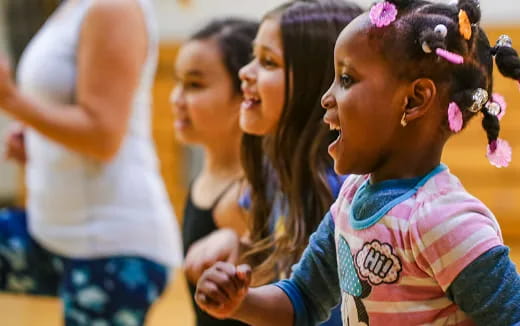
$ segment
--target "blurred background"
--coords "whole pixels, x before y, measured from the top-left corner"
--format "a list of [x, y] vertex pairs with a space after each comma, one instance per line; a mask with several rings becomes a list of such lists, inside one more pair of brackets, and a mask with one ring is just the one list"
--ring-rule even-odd
[[[161, 41], [160, 57], [154, 91], [154, 136], [161, 163], [161, 170], [178, 217], [182, 216], [183, 203], [189, 181], [200, 166], [202, 157], [197, 150], [182, 147], [174, 141], [171, 107], [168, 100], [173, 84], [173, 64], [179, 44], [195, 29], [211, 18], [228, 15], [251, 17], [260, 19], [264, 12], [285, 1], [277, 0], [153, 0], [159, 22]], [[489, 165], [485, 155], [486, 138], [478, 120], [474, 120], [467, 130], [450, 141], [444, 159], [454, 173], [460, 177], [468, 190], [487, 204], [495, 214], [501, 224], [506, 243], [511, 247], [514, 260], [520, 263], [520, 90], [518, 85], [501, 77], [496, 78], [495, 91], [503, 94], [508, 102], [508, 113], [502, 123], [502, 137], [508, 140], [513, 148], [513, 164], [505, 169], [497, 169]], [[57, 0], [0, 0], [0, 52], [8, 54], [14, 65], [28, 41], [61, 1]], [[51, 299], [39, 299], [0, 295], [0, 326], [60, 325], [59, 301]], [[520, 50], [520, 0], [481, 0], [483, 15], [482, 21], [493, 43], [500, 34], [509, 34]], [[176, 280], [152, 314], [148, 325], [192, 325], [191, 309], [180, 273], [177, 274]], [[14, 164], [0, 160], [0, 207], [14, 204], [23, 205], [24, 197], [22, 173]], [[8, 121], [6, 117], [0, 114], [0, 135], [4, 134]], [[367, 9], [373, 0], [353, 0]]]

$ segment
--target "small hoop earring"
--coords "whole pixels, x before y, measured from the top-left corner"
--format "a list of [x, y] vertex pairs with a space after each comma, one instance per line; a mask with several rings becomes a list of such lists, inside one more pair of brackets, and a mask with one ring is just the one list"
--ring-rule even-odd
[[402, 127], [406, 127], [407, 126], [406, 113], [407, 112], [404, 112], [402, 117], [400, 123]]

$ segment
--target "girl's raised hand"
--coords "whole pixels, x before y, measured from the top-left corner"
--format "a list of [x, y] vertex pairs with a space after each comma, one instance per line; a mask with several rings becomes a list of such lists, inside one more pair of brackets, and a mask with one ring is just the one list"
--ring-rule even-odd
[[251, 282], [251, 269], [249, 265], [241, 265], [236, 267], [231, 263], [218, 262], [209, 269], [205, 271], [199, 280], [197, 286], [197, 290], [195, 294], [195, 299], [200, 308], [216, 318], [223, 319], [231, 318], [241, 305], [248, 292], [249, 286]]

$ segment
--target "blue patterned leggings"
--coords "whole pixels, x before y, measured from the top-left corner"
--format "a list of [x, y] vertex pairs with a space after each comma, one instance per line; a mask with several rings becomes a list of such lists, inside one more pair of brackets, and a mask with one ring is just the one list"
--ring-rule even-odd
[[65, 325], [70, 326], [88, 325], [93, 326], [136, 326], [143, 325], [147, 312], [152, 304], [164, 290], [168, 276], [168, 268], [164, 266], [140, 257], [122, 256], [99, 259], [71, 259], [58, 256], [41, 247], [28, 233], [25, 213], [19, 209], [0, 210], [0, 291], [52, 296], [59, 296], [63, 301]]

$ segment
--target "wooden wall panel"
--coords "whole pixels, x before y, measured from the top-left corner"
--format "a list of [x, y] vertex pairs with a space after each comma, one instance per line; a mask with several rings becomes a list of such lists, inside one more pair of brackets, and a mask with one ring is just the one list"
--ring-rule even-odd
[[153, 134], [158, 154], [161, 164], [161, 171], [171, 200], [174, 206], [178, 220], [182, 221], [182, 213], [186, 191], [188, 168], [185, 162], [184, 148], [174, 139], [173, 120], [173, 116], [171, 106], [169, 100], [170, 94], [174, 84], [173, 75], [173, 66], [178, 47], [176, 44], [163, 44], [160, 49], [159, 61], [154, 89]]

